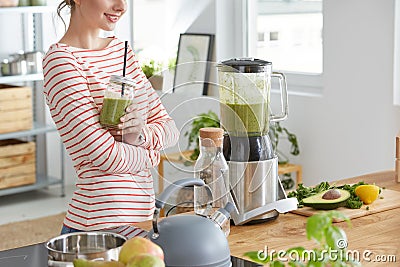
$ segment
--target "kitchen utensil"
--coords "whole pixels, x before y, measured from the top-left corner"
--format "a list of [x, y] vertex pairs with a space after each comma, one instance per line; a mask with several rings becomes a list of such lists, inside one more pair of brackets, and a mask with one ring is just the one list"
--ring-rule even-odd
[[[153, 228], [148, 234], [149, 239], [160, 246], [164, 252], [166, 266], [183, 266], [187, 267], [194, 266], [200, 267], [204, 266], [215, 267], [228, 267], [232, 266], [228, 242], [221, 227], [230, 217], [230, 213], [235, 207], [229, 202], [226, 207], [220, 209], [208, 218], [196, 215], [179, 215], [167, 217], [158, 222], [159, 213], [172, 193], [186, 186], [206, 186], [202, 180], [198, 179], [184, 179], [173, 183], [163, 191], [156, 201], [156, 208], [153, 219]], [[212, 197], [210, 188], [209, 190], [210, 197]]]
[[32, 51], [30, 52], [25, 52], [24, 55], [26, 61], [27, 69], [27, 73], [32, 74], [37, 73], [41, 73], [42, 71], [42, 67], [43, 53], [39, 51]]
[[21, 60], [16, 60], [9, 62], [10, 65], [11, 75], [26, 75], [27, 73], [27, 65], [25, 60], [23, 59], [19, 59]]
[[[54, 266], [49, 264], [48, 260], [47, 251], [44, 243], [40, 243], [32, 245], [16, 248], [8, 250], [4, 250], [0, 251], [0, 266], [9, 267], [35, 267]], [[252, 262], [248, 261], [231, 255], [232, 267], [254, 267], [263, 266]], [[69, 266], [74, 266], [71, 262]], [[60, 264], [56, 267], [61, 266]]]
[[1, 74], [4, 76], [20, 75], [24, 75], [27, 74], [27, 68], [26, 61], [22, 59], [16, 59], [12, 60], [4, 59], [1, 63]]
[[126, 240], [124, 236], [115, 233], [95, 231], [96, 232], [80, 232], [65, 234], [51, 239], [45, 244], [48, 252], [49, 265], [56, 266], [72, 266], [73, 259], [80, 258], [91, 260], [118, 260], [118, 257], [121, 247]]
[[11, 72], [11, 65], [8, 59], [4, 59], [1, 63], [1, 72], [2, 76], [8, 76], [12, 75]]
[[[234, 58], [218, 64], [218, 73], [220, 100], [221, 126], [225, 129], [224, 148], [224, 154], [229, 166], [229, 180], [231, 195], [237, 209], [232, 215], [233, 220], [236, 225], [244, 224], [248, 222], [261, 222], [277, 218], [280, 212], [287, 212], [297, 208], [297, 202], [296, 198], [288, 199], [278, 177], [278, 159], [274, 151], [268, 135], [270, 121], [280, 121], [286, 119], [288, 112], [288, 102], [285, 76], [281, 73], [272, 72], [272, 62], [251, 58]], [[281, 101], [281, 112], [276, 115], [270, 113], [270, 90], [272, 77], [278, 78], [280, 83]]]

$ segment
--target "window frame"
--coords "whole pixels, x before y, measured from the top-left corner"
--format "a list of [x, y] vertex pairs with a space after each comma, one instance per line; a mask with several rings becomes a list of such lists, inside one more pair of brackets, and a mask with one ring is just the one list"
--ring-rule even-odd
[[[323, 94], [323, 77], [324, 69], [322, 66], [322, 73], [311, 73], [297, 72], [281, 70], [276, 70], [285, 73], [287, 81], [288, 92], [290, 95], [294, 95], [314, 97], [321, 97]], [[239, 2], [235, 2], [237, 10], [241, 8], [244, 12], [237, 14], [243, 16], [237, 20], [241, 21], [244, 29], [242, 38], [245, 40], [243, 50], [246, 57], [249, 57], [255, 54], [251, 47], [257, 47], [251, 42], [257, 42], [257, 37], [256, 19], [257, 17], [256, 0], [245, 0], [241, 3]], [[278, 83], [272, 82], [272, 93], [279, 92], [277, 88]], [[322, 38], [324, 38], [324, 31], [322, 31]], [[322, 15], [325, 13], [322, 7]], [[324, 57], [324, 51], [321, 56]]]

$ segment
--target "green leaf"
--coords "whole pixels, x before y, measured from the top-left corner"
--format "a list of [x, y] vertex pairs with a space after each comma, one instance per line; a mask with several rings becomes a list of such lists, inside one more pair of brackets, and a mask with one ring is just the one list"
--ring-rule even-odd
[[283, 263], [279, 261], [275, 261], [271, 263], [270, 266], [271, 267], [285, 267], [284, 263]]
[[333, 225], [325, 229], [325, 237], [326, 243], [330, 248], [334, 250], [345, 249], [347, 246], [347, 238], [345, 232], [340, 228]]
[[324, 267], [325, 265], [325, 263], [318, 261], [311, 261], [305, 266], [310, 267]]
[[314, 239], [320, 243], [323, 241], [325, 227], [326, 229], [332, 222], [331, 218], [330, 218], [323, 213], [317, 213], [307, 219], [306, 229], [307, 237], [310, 241], [311, 238]]

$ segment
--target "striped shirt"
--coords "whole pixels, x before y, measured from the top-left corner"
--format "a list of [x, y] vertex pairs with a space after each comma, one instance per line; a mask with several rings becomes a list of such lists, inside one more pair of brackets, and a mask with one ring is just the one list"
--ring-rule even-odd
[[105, 49], [93, 50], [72, 47], [61, 43], [53, 44], [43, 59], [44, 79], [44, 94], [52, 116], [62, 140], [73, 162], [78, 178], [75, 191], [71, 200], [64, 223], [67, 227], [88, 231], [122, 226], [151, 219], [154, 209], [155, 199], [150, 169], [159, 163], [160, 150], [175, 144], [178, 138], [178, 131], [173, 120], [167, 113], [156, 93], [142, 71], [132, 49], [128, 49], [126, 76], [136, 82], [135, 100], [138, 104], [138, 111], [145, 123], [143, 131], [144, 140], [141, 145], [135, 146], [116, 141], [112, 135], [99, 124], [99, 113], [102, 107], [104, 93], [111, 75], [123, 75], [124, 43], [113, 36]]

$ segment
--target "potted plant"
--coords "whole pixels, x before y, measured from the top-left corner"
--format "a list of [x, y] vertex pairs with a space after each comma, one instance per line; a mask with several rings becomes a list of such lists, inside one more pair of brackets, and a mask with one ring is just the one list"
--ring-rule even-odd
[[[285, 127], [281, 126], [279, 122], [274, 122], [276, 123], [271, 123], [270, 128], [269, 135], [273, 146], [275, 151], [278, 156], [278, 164], [289, 164], [289, 157], [279, 149], [279, 140], [286, 137], [290, 144], [290, 149], [289, 153], [294, 156], [298, 156], [300, 152], [298, 142], [296, 135], [292, 133]], [[292, 173], [284, 173], [281, 178], [281, 182], [285, 190], [286, 189], [290, 189], [295, 186], [295, 182], [292, 177]]]
[[162, 90], [163, 82], [163, 76], [161, 75], [162, 67], [163, 69], [163, 64], [154, 60], [150, 60], [141, 66], [144, 73], [152, 85], [155, 90]]

